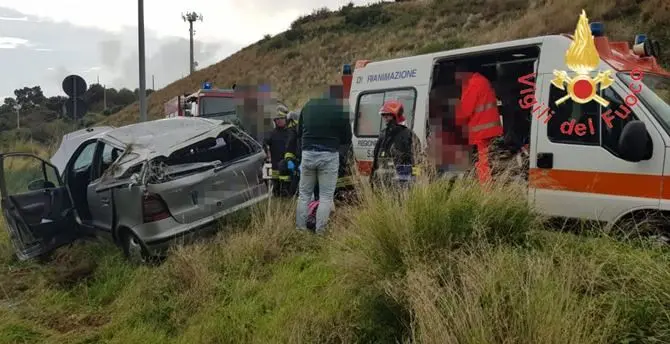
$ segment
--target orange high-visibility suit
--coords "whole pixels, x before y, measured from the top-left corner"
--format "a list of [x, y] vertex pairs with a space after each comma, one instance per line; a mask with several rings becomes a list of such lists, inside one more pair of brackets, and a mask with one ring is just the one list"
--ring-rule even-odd
[[489, 164], [489, 146], [493, 138], [503, 135], [503, 130], [497, 105], [497, 99], [494, 91], [489, 81], [482, 75], [478, 73], [466, 73], [466, 76], [462, 82], [462, 92], [459, 105], [456, 110], [456, 125], [463, 130], [465, 135], [468, 139], [468, 144], [476, 146], [478, 154], [478, 160], [476, 166], [477, 174], [479, 181], [483, 184], [491, 179], [491, 172]]

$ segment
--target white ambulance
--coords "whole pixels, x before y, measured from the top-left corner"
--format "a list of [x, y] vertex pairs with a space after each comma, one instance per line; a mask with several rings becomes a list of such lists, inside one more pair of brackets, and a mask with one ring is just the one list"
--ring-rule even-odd
[[382, 125], [378, 111], [384, 100], [396, 98], [405, 103], [406, 125], [412, 129], [426, 147], [429, 106], [429, 92], [449, 80], [447, 71], [452, 63], [465, 62], [476, 71], [487, 77], [496, 91], [505, 135], [527, 145], [530, 155], [528, 198], [540, 212], [550, 216], [596, 220], [611, 224], [652, 211], [663, 214], [670, 211], [670, 141], [670, 74], [657, 64], [659, 46], [657, 42], [638, 34], [632, 50], [627, 42], [609, 42], [600, 23], [589, 23], [583, 12], [574, 35], [556, 35], [524, 39], [377, 62], [357, 61], [352, 74], [350, 65], [345, 65], [342, 79], [346, 90], [350, 92], [349, 103], [352, 114], [353, 142], [358, 171], [368, 175], [372, 160], [372, 152]]

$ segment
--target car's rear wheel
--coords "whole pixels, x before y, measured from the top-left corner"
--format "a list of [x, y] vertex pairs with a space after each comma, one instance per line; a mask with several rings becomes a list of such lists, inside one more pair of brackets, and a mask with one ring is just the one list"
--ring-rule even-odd
[[666, 245], [670, 245], [670, 228], [667, 214], [656, 212], [642, 212], [629, 216], [621, 220], [612, 227], [614, 235], [626, 240], [645, 238], [653, 238], [659, 243]]
[[126, 257], [131, 263], [136, 264], [145, 264], [149, 262], [149, 256], [140, 239], [136, 235], [129, 231], [125, 231], [122, 236], [122, 246], [124, 253]]

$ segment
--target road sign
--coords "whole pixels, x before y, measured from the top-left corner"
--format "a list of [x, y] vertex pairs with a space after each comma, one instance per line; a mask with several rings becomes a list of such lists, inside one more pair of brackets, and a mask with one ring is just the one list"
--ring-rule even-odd
[[81, 76], [75, 75], [69, 75], [63, 80], [62, 85], [63, 91], [70, 97], [79, 97], [83, 96], [86, 91], [87, 87], [85, 80]]
[[[87, 110], [87, 106], [84, 100], [80, 98], [68, 98], [65, 103], [66, 111], [66, 115], [70, 118], [76, 120], [82, 118], [86, 114]], [[75, 101], [76, 103], [76, 111], [75, 108]]]

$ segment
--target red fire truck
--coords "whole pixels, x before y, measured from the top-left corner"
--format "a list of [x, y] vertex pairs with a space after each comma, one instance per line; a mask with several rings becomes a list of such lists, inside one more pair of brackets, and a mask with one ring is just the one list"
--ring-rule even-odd
[[234, 89], [213, 89], [208, 81], [197, 91], [191, 94], [179, 95], [166, 102], [164, 106], [164, 113], [166, 118], [182, 116], [195, 116], [227, 121], [235, 123], [239, 122], [238, 113], [238, 102], [236, 99]]

